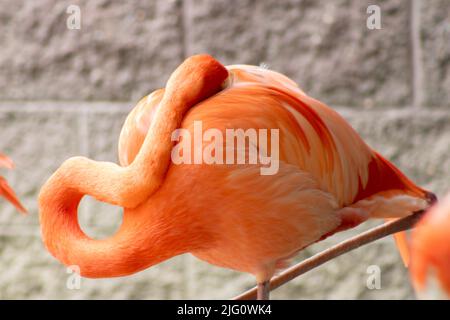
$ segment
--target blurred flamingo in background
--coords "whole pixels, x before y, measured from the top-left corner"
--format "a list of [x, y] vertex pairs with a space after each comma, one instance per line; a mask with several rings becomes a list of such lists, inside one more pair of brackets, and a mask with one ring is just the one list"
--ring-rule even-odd
[[[23, 213], [26, 213], [26, 209], [23, 207], [12, 188], [7, 183], [6, 179], [1, 176], [0, 177], [0, 196], [4, 197], [6, 199], [14, 205], [17, 209], [18, 210]], [[3, 167], [8, 169], [12, 169], [14, 168], [14, 164], [12, 160], [6, 156], [2, 154], [0, 154], [0, 167]]]
[[[397, 168], [368, 146], [338, 113], [302, 92], [294, 82], [279, 73], [254, 66], [236, 65], [225, 68], [210, 56], [201, 55], [189, 58], [172, 74], [165, 89], [158, 90], [141, 100], [128, 117], [122, 130], [119, 143], [119, 165], [77, 157], [67, 160], [50, 178], [42, 188], [39, 199], [43, 241], [50, 252], [65, 265], [78, 265], [81, 275], [88, 277], [113, 277], [129, 275], [177, 255], [189, 252], [212, 264], [254, 274], [258, 284], [258, 299], [269, 297], [269, 281], [276, 271], [300, 250], [335, 233], [355, 226], [369, 218], [401, 218], [428, 207], [435, 195], [418, 187], [401, 173]], [[260, 164], [171, 164], [171, 154], [174, 144], [170, 138], [175, 129], [184, 128], [193, 133], [194, 121], [202, 120], [204, 130], [214, 128], [224, 133], [227, 128], [242, 129], [279, 129], [279, 169], [276, 175], [260, 175]], [[77, 207], [83, 195], [90, 195], [99, 200], [125, 208], [122, 225], [116, 234], [107, 239], [95, 240], [85, 235], [78, 224]], [[200, 147], [203, 151], [209, 143], [205, 142]]]
[[413, 231], [411, 245], [411, 272], [413, 283], [419, 298], [430, 299], [450, 299], [450, 192], [442, 202], [432, 207], [421, 220]]

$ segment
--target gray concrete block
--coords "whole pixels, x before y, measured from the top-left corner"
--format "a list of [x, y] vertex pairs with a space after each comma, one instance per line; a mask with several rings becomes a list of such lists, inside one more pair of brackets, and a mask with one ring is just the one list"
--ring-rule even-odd
[[445, 0], [422, 1], [421, 28], [421, 38], [423, 46], [422, 50], [425, 94], [425, 105], [440, 106], [450, 107], [450, 2]]
[[[101, 100], [124, 100], [139, 98], [156, 88], [163, 86], [169, 75], [182, 59], [182, 37], [180, 29], [180, 1], [138, 1], [115, 2], [107, 0], [97, 1], [76, 0], [72, 1], [45, 0], [36, 2], [20, 0], [0, 2], [0, 16], [2, 53], [0, 57], [0, 99], [18, 100], [24, 99]], [[69, 5], [79, 5], [81, 12], [81, 30], [69, 30], [66, 26], [66, 21], [69, 16], [66, 12]]]
[[[245, 0], [230, 6], [228, 1], [215, 0], [186, 1], [187, 19], [187, 53], [209, 52], [226, 64], [235, 64], [239, 63], [254, 64], [266, 63], [271, 69], [282, 72], [291, 77], [309, 94], [333, 105], [370, 106], [403, 105], [411, 103], [411, 65], [409, 39], [409, 1], [401, 0], [375, 1], [346, 0], [332, 1], [299, 1], [295, 0], [279, 1], [259, 1]], [[382, 30], [369, 30], [366, 25], [367, 7], [374, 4], [381, 6]]]

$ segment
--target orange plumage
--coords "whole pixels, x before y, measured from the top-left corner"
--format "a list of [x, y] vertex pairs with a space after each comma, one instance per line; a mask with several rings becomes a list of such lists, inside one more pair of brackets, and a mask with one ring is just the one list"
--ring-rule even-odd
[[[7, 200], [15, 206], [17, 210], [23, 213], [26, 213], [26, 210], [22, 205], [19, 200], [14, 191], [9, 185], [6, 180], [6, 179], [1, 176], [0, 177], [0, 196], [4, 197]], [[0, 167], [3, 167], [8, 169], [12, 169], [14, 168], [14, 164], [12, 160], [6, 156], [2, 154], [0, 154]]]
[[411, 245], [411, 273], [414, 286], [420, 298], [443, 298], [450, 299], [450, 194], [441, 202], [434, 206], [430, 210], [421, 220], [413, 231]]
[[[190, 57], [172, 74], [165, 89], [160, 89], [143, 98], [129, 115], [122, 130], [119, 143], [120, 166], [110, 163], [102, 163], [79, 157], [70, 159], [63, 164], [42, 188], [39, 201], [43, 240], [51, 253], [65, 265], [78, 265], [82, 275], [89, 277], [111, 277], [131, 274], [179, 254], [190, 252], [199, 258], [216, 265], [254, 274], [258, 282], [267, 281], [284, 261], [303, 248], [334, 233], [354, 226], [370, 218], [400, 218], [427, 207], [430, 194], [414, 184], [389, 162], [365, 144], [359, 136], [338, 113], [302, 92], [293, 81], [276, 72], [253, 66], [237, 65], [225, 68], [208, 55]], [[175, 165], [169, 160], [173, 144], [170, 138], [175, 128], [184, 128], [192, 132], [194, 121], [202, 120], [204, 130], [215, 128], [222, 132], [228, 129], [279, 129], [279, 170], [276, 175], [260, 175], [260, 164], [221, 164]], [[77, 205], [85, 194], [125, 208], [122, 226], [113, 237], [103, 240], [92, 240], [82, 232], [77, 221]]]

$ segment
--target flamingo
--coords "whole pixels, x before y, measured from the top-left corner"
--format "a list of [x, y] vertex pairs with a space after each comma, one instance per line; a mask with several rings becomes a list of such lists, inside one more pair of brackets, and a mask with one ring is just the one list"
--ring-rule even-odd
[[[249, 273], [255, 276], [258, 287], [258, 299], [269, 299], [269, 279], [300, 250], [337, 232], [353, 227], [370, 218], [401, 218], [428, 207], [434, 198], [433, 194], [417, 186], [381, 155], [369, 147], [339, 114], [324, 104], [308, 96], [291, 80], [282, 74], [256, 66], [236, 65], [225, 67], [209, 55], [196, 55], [185, 60], [169, 78], [165, 88], [157, 90], [142, 99], [127, 117], [119, 139], [119, 165], [108, 162], [97, 162], [84, 157], [67, 159], [42, 187], [39, 197], [40, 222], [43, 241], [50, 253], [66, 266], [76, 266], [82, 276], [94, 278], [127, 276], [178, 255], [188, 253], [214, 265]], [[279, 171], [273, 175], [260, 175], [260, 164], [175, 164], [171, 162], [172, 134], [178, 127], [192, 132], [194, 121], [202, 121], [204, 130], [214, 128], [224, 132], [227, 128], [244, 129], [279, 129]], [[123, 221], [118, 231], [111, 237], [99, 240], [92, 239], [81, 230], [77, 217], [77, 206], [84, 195], [89, 195], [100, 201], [124, 207]]]
[[[14, 191], [9, 185], [6, 180], [6, 179], [1, 176], [0, 177], [0, 196], [4, 197], [7, 200], [14, 205], [17, 210], [22, 213], [26, 213], [26, 210], [20, 202]], [[3, 167], [8, 169], [12, 169], [14, 168], [14, 164], [12, 160], [4, 154], [0, 154], [0, 167]]]
[[411, 242], [411, 273], [413, 284], [419, 298], [434, 299], [434, 298], [445, 299], [450, 299], [450, 196], [450, 192], [440, 204], [433, 206], [421, 220], [413, 231]]

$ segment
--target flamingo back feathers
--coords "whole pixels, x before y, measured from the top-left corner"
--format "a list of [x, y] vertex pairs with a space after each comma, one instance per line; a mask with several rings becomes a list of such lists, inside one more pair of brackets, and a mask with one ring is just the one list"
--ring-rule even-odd
[[[228, 66], [229, 76], [225, 88], [217, 94], [198, 104], [188, 112], [183, 121], [183, 127], [191, 128], [193, 121], [202, 120], [204, 129], [215, 128], [223, 131], [227, 128], [257, 129], [262, 128], [280, 129], [280, 158], [288, 163], [296, 165], [301, 169], [311, 173], [317, 180], [322, 188], [335, 196], [340, 206], [348, 206], [377, 195], [385, 200], [399, 196], [409, 196], [402, 199], [408, 202], [412, 199], [426, 199], [427, 192], [417, 186], [398, 170], [395, 166], [369, 147], [349, 124], [336, 112], [322, 103], [308, 96], [290, 79], [276, 72], [254, 66], [242, 65]], [[157, 91], [142, 100], [128, 118], [121, 134], [119, 155], [122, 163], [127, 164], [135, 155], [149, 127], [151, 115], [158, 106], [162, 92]], [[423, 206], [423, 202], [417, 203], [413, 206]], [[134, 139], [129, 139], [131, 132]], [[403, 216], [403, 213], [394, 216]]]

